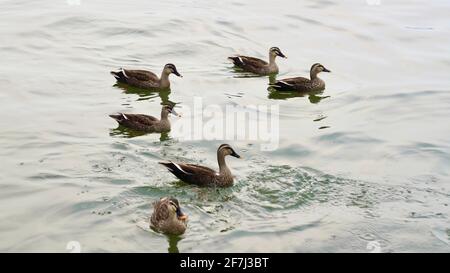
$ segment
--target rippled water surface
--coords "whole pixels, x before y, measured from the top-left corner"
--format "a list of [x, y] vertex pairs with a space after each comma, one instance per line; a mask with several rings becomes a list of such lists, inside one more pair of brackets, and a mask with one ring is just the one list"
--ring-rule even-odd
[[[66, 251], [67, 242], [79, 241], [83, 251], [179, 252], [234, 251], [318, 252], [353, 251], [401, 251], [450, 252], [450, 242], [450, 143], [450, 3], [446, 1], [369, 1], [363, 0], [289, 1], [152, 1], [60, 0], [56, 1], [2, 0], [0, 4], [0, 87], [1, 118], [0, 143], [0, 251]], [[119, 111], [159, 115], [161, 100], [179, 102], [181, 112], [193, 103], [194, 97], [203, 97], [203, 105], [279, 105], [280, 144], [276, 151], [260, 151], [259, 141], [199, 140], [182, 140], [172, 133], [139, 135], [121, 128], [107, 115]], [[328, 85], [325, 92], [294, 97], [268, 93], [266, 77], [243, 77], [235, 72], [225, 57], [237, 53], [265, 58], [270, 46], [278, 46], [289, 57], [278, 61], [281, 77], [307, 75], [310, 65], [319, 61], [333, 72], [322, 76]], [[228, 164], [237, 178], [235, 187], [224, 189], [203, 189], [181, 183], [156, 163], [161, 160], [176, 159], [217, 167], [215, 149], [223, 142], [229, 142], [245, 159], [228, 158]], [[119, 67], [144, 68], [158, 72], [168, 62], [175, 63], [185, 78], [172, 77], [172, 91], [159, 94], [116, 85], [109, 72]], [[190, 217], [188, 231], [180, 238], [169, 238], [149, 230], [148, 221], [153, 201], [168, 194], [178, 197]], [[172, 123], [194, 118], [188, 113], [181, 118], [172, 118]]]

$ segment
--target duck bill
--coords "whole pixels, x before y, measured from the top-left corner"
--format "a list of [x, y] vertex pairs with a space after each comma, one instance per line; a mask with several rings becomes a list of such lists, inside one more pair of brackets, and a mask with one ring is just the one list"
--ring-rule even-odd
[[241, 158], [240, 154], [239, 156], [234, 150], [232, 154], [230, 154], [230, 155], [237, 158]]
[[282, 52], [278, 52], [280, 53], [277, 55], [283, 58], [287, 59], [287, 55], [286, 57]]
[[177, 76], [182, 78], [183, 76], [176, 70], [174, 70], [173, 73]]
[[188, 219], [188, 216], [181, 211], [181, 209], [178, 209], [176, 213], [177, 213], [177, 218], [180, 220], [184, 221]]
[[328, 73], [332, 72], [326, 68], [325, 69], [324, 67], [323, 72], [330, 72]]
[[178, 117], [181, 117], [181, 115], [177, 113], [174, 109], [173, 110], [172, 108], [170, 113]]

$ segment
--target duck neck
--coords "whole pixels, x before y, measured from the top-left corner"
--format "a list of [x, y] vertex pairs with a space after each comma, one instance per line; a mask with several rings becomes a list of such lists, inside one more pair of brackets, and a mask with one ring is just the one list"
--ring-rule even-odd
[[318, 73], [314, 71], [310, 71], [310, 79], [313, 80], [318, 78], [317, 75]]
[[168, 121], [168, 117], [169, 113], [163, 109], [161, 112], [161, 121]]
[[229, 174], [230, 172], [230, 171], [227, 166], [226, 163], [225, 159], [225, 155], [218, 151], [217, 156], [218, 163], [219, 167], [219, 170], [220, 174]]
[[269, 66], [276, 66], [275, 59], [276, 59], [276, 55], [269, 53]]
[[160, 87], [165, 88], [170, 86], [170, 84], [169, 77], [170, 73], [167, 73], [163, 70], [161, 74], [160, 81]]

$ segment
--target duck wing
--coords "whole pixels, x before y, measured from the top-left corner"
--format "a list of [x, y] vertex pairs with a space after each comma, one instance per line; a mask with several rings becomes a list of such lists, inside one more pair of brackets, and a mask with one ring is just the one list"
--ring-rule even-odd
[[151, 224], [156, 227], [157, 225], [158, 227], [158, 223], [162, 222], [168, 219], [170, 215], [168, 207], [164, 200], [160, 200], [154, 204], [154, 211], [152, 215], [151, 216]]
[[292, 90], [301, 91], [308, 91], [308, 89], [306, 86], [310, 83], [310, 79], [302, 77], [296, 77], [292, 78], [288, 78], [280, 80], [278, 80], [270, 85], [270, 86], [279, 91], [294, 91]]
[[157, 81], [159, 80], [157, 75], [154, 73], [150, 71], [142, 70], [134, 70], [122, 69], [122, 72], [126, 78], [130, 79], [134, 79], [140, 81]]
[[152, 72], [151, 71], [141, 70], [132, 70], [120, 68], [120, 70], [118, 71], [111, 71], [110, 73], [115, 77], [117, 81], [125, 83], [134, 82], [154, 82], [158, 81], [158, 76]]
[[159, 164], [163, 165], [172, 173], [178, 178], [183, 181], [187, 183], [202, 186], [212, 186], [215, 182], [218, 175], [213, 169], [203, 166], [191, 164], [178, 163], [172, 162], [159, 162]]
[[152, 126], [156, 124], [156, 123], [160, 121], [156, 118], [152, 116], [141, 114], [129, 114], [119, 113], [115, 115], [110, 115], [111, 118], [115, 119], [118, 123], [127, 127], [135, 128], [139, 128]]
[[233, 61], [234, 65], [235, 65], [242, 68], [250, 70], [255, 70], [267, 65], [268, 63], [265, 61], [258, 58], [246, 56], [237, 56], [233, 57], [229, 57], [229, 59]]

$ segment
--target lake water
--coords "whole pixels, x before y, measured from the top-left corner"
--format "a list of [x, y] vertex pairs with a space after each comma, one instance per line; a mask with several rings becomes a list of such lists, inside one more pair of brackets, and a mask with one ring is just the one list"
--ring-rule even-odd
[[[244, 252], [248, 251], [301, 252], [416, 252], [450, 252], [450, 246], [450, 74], [450, 1], [329, 0], [317, 1], [194, 1], [24, 0], [1, 0], [0, 5], [0, 86], [1, 119], [0, 142], [0, 251], [66, 252], [69, 241], [79, 242], [82, 252]], [[165, 136], [156, 134], [136, 135], [120, 128], [108, 115], [119, 111], [159, 115], [161, 101], [179, 102], [182, 118], [171, 118], [173, 124], [195, 118], [187, 111], [200, 96], [204, 105], [235, 106], [258, 105], [279, 106], [279, 147], [273, 151], [262, 151], [259, 140], [187, 140], [171, 133]], [[323, 93], [292, 97], [275, 96], [267, 91], [268, 77], [245, 77], [235, 72], [226, 57], [237, 53], [264, 58], [270, 46], [278, 46], [289, 58], [277, 60], [281, 77], [308, 75], [310, 65], [319, 61], [333, 72], [321, 76], [328, 86]], [[198, 163], [217, 168], [216, 149], [223, 142], [231, 144], [245, 159], [228, 158], [227, 162], [236, 177], [235, 186], [227, 189], [204, 189], [182, 183], [156, 163], [161, 160], [179, 160]], [[176, 65], [183, 78], [171, 76], [172, 90], [161, 94], [117, 86], [109, 71], [120, 67], [149, 69], [159, 74], [163, 65], [170, 62]], [[148, 223], [153, 201], [168, 195], [177, 196], [189, 218], [189, 228], [182, 238], [168, 238], [149, 229]]]

